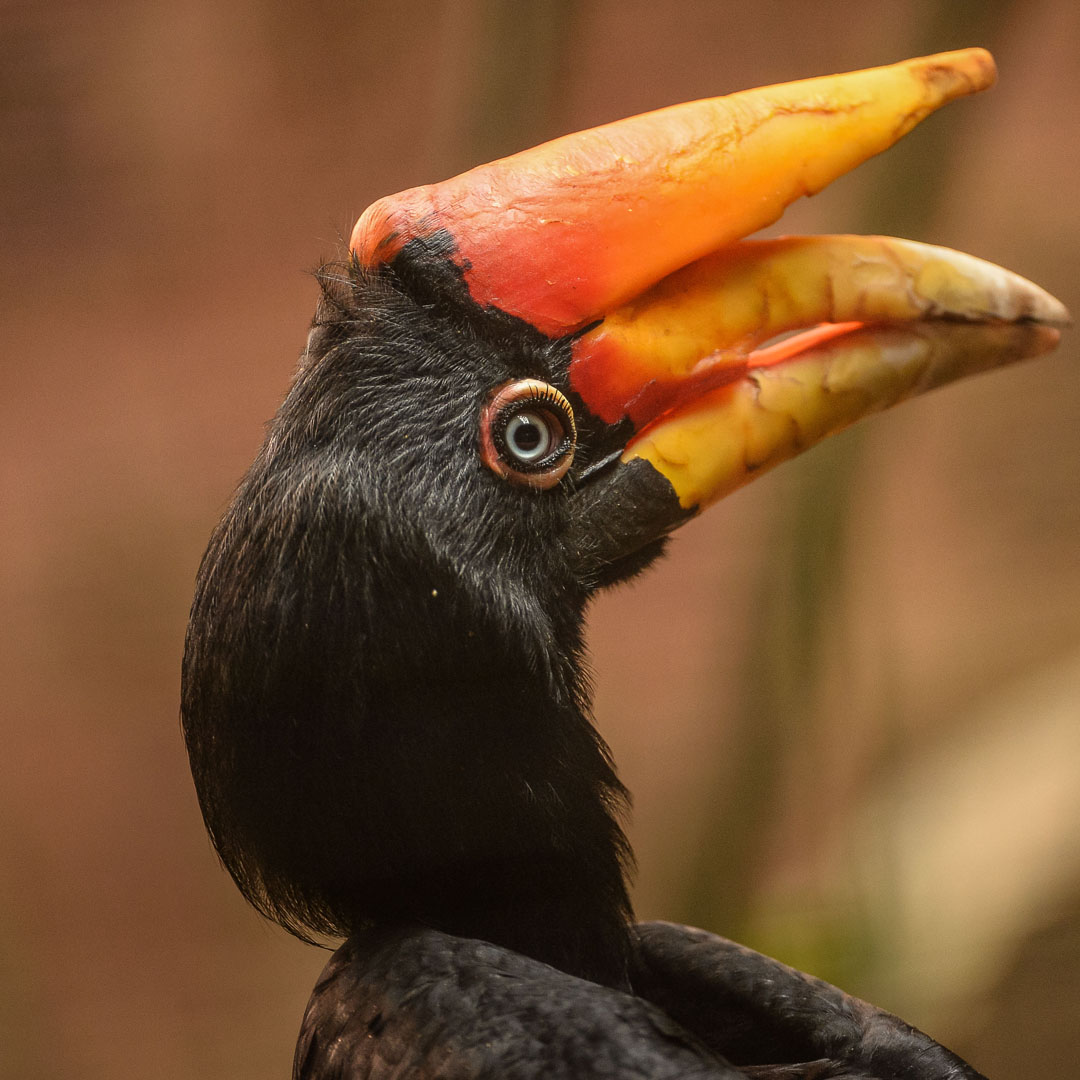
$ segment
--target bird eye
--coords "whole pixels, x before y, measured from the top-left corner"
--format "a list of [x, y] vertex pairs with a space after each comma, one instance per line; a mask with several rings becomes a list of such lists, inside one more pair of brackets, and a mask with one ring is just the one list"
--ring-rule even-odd
[[484, 464], [502, 478], [519, 485], [546, 490], [556, 485], [571, 467], [576, 441], [576, 431], [572, 408], [564, 396], [555, 388], [538, 380], [515, 380], [496, 389], [486, 403], [480, 418], [481, 458]]

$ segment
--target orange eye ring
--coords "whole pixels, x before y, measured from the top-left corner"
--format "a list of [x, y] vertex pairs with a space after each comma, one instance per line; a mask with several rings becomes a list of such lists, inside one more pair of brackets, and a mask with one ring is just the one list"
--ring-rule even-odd
[[495, 389], [486, 402], [480, 417], [480, 452], [483, 463], [497, 475], [516, 485], [546, 491], [557, 485], [572, 465], [576, 443], [576, 427], [572, 408], [563, 394], [551, 385], [535, 379], [513, 380]]

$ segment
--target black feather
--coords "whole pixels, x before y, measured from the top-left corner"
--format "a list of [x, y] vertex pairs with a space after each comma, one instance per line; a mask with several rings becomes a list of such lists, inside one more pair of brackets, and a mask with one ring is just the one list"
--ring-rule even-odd
[[[226, 867], [253, 906], [301, 938], [346, 937], [313, 994], [296, 1052], [297, 1080], [394, 1076], [400, 1080], [569, 1080], [580, 1077], [794, 1080], [979, 1080], [974, 1070], [902, 1022], [782, 965], [696, 930], [633, 923], [625, 878], [632, 859], [619, 822], [628, 799], [592, 721], [582, 622], [593, 591], [639, 572], [661, 552], [664, 533], [688, 516], [665, 479], [643, 461], [612, 470], [609, 463], [628, 433], [593, 417], [568, 386], [571, 340], [549, 340], [518, 319], [473, 305], [439, 235], [371, 273], [353, 263], [327, 264], [318, 275], [323, 294], [297, 377], [211, 542], [199, 571], [184, 660], [181, 718], [207, 828]], [[480, 461], [478, 417], [493, 388], [525, 376], [558, 386], [574, 406], [580, 441], [571, 473], [549, 492], [509, 485]]]
[[622, 877], [629, 853], [617, 820], [626, 799], [605, 747], [590, 723], [582, 656], [582, 620], [588, 591], [579, 578], [579, 553], [566, 542], [572, 505], [569, 491], [544, 498], [506, 485], [477, 460], [477, 405], [500, 381], [526, 374], [556, 382], [565, 376], [566, 347], [521, 326], [510, 342], [506, 316], [460, 318], [456, 304], [408, 294], [397, 274], [366, 274], [354, 265], [325, 267], [319, 276], [324, 294], [298, 375], [205, 555], [197, 583], [185, 658], [183, 714], [194, 776], [211, 836], [238, 885], [255, 907], [298, 935], [350, 933], [375, 921], [407, 920], [457, 933], [478, 934], [609, 982], [623, 979], [629, 906]]

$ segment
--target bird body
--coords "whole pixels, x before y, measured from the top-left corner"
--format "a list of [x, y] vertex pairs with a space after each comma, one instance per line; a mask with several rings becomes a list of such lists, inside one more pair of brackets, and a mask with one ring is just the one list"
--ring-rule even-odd
[[357, 935], [340, 948], [328, 964], [309, 1003], [297, 1048], [294, 1069], [295, 1080], [335, 1077], [443, 1078], [449, 1080], [617, 1077], [629, 1080], [746, 1080], [815, 1080], [838, 1076], [856, 1080], [979, 1080], [980, 1073], [904, 1022], [815, 979], [716, 935], [668, 923], [644, 923], [633, 928], [632, 990], [604, 987], [487, 942], [454, 937], [432, 930]]
[[672, 531], [715, 499], [861, 416], [963, 375], [1048, 350], [1067, 316], [1058, 302], [1016, 275], [960, 254], [888, 238], [738, 239], [777, 215], [784, 205], [891, 143], [932, 109], [993, 79], [988, 54], [974, 49], [889, 68], [745, 93], [723, 106], [699, 102], [552, 143], [447, 182], [379, 201], [358, 223], [349, 257], [319, 270], [322, 297], [295, 381], [209, 546], [198, 575], [184, 662], [182, 722], [205, 821], [223, 862], [254, 907], [302, 938], [345, 937], [312, 996], [294, 1063], [297, 1078], [727, 1077], [958, 1080], [979, 1074], [895, 1018], [769, 959], [697, 930], [633, 921], [626, 879], [632, 857], [620, 824], [627, 797], [592, 719], [583, 630], [589, 598], [652, 563]]

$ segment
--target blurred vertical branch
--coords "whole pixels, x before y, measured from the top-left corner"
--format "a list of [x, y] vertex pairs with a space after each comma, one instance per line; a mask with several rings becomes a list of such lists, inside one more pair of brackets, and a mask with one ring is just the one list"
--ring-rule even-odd
[[[731, 742], [739, 764], [719, 769], [714, 798], [688, 878], [680, 915], [690, 921], [731, 935], [854, 990], [869, 984], [890, 958], [887, 911], [871, 910], [870, 898], [853, 885], [845, 892], [845, 910], [826, 914], [829, 896], [805, 898], [824, 901], [818, 914], [808, 911], [762, 920], [762, 881], [793, 761], [803, 762], [799, 773], [816, 777], [824, 792], [830, 784], [831, 769], [821, 708], [823, 660], [830, 640], [845, 623], [846, 561], [849, 552], [851, 492], [863, 458], [863, 435], [859, 429], [828, 442], [788, 470], [765, 544], [747, 638], [747, 655], [737, 716], [723, 718], [736, 730]], [[963, 117], [948, 111], [895, 146], [853, 218], [843, 223], [845, 230], [925, 237], [938, 208], [939, 179], [948, 175]], [[962, 1], [932, 5], [914, 41], [917, 52], [928, 53], [975, 44], [993, 45], [1014, 0]], [[890, 672], [879, 689], [883, 736], [877, 752], [879, 769], [887, 770], [897, 753], [895, 706], [889, 693]], [[800, 805], [800, 813], [812, 822], [821, 812], [819, 805]]]
[[507, 0], [446, 0], [442, 12], [442, 53], [436, 77], [435, 131], [432, 136], [434, 173], [447, 176], [555, 136], [567, 51], [566, 44], [573, 29], [574, 0], [538, 0], [526, 5]]

